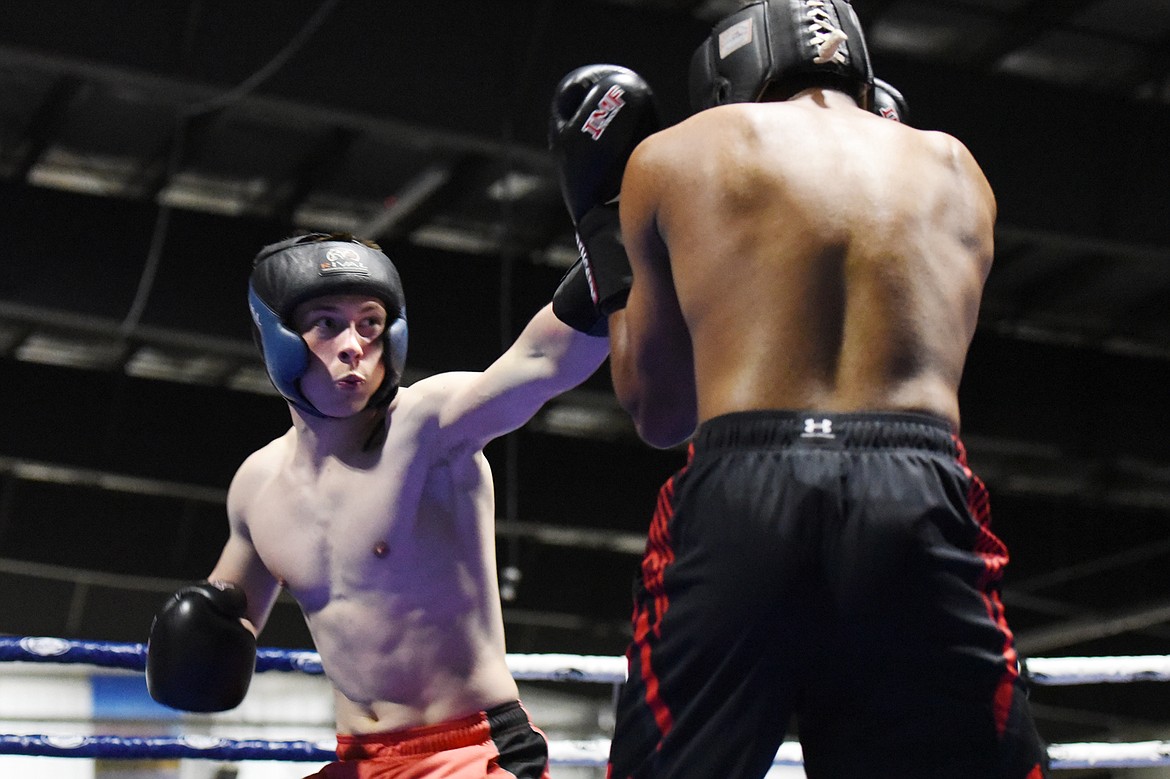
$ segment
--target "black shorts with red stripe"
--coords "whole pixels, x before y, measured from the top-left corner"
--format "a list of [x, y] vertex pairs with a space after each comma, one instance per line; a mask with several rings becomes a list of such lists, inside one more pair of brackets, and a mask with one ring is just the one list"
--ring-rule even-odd
[[662, 487], [636, 588], [628, 682], [620, 695], [609, 769], [611, 779], [757, 778], [765, 775], [791, 724], [796, 725], [809, 779], [991, 779], [1037, 779], [1047, 775], [1045, 748], [1033, 725], [999, 591], [1008, 550], [990, 531], [987, 491], [968, 467], [962, 445], [945, 422], [926, 415], [743, 412], [704, 422], [693, 441], [686, 466]]

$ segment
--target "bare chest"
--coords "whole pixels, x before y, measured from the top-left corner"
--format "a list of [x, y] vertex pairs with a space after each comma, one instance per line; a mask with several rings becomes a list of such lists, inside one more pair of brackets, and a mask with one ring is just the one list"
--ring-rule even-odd
[[258, 504], [264, 507], [259, 515], [249, 518], [253, 543], [269, 570], [288, 585], [302, 587], [326, 577], [331, 569], [359, 568], [367, 564], [363, 556], [377, 559], [384, 547], [388, 554], [390, 539], [400, 518], [409, 514], [409, 496], [405, 494], [402, 480], [380, 472], [346, 472], [339, 469], [325, 471], [312, 480], [285, 478], [274, 480]]
[[263, 515], [250, 520], [253, 544], [265, 564], [310, 615], [331, 604], [404, 594], [435, 565], [459, 558], [469, 536], [475, 537], [478, 516], [492, 516], [489, 474], [467, 481], [444, 463], [428, 463], [408, 458], [366, 469], [326, 468], [312, 478], [278, 478], [270, 484]]

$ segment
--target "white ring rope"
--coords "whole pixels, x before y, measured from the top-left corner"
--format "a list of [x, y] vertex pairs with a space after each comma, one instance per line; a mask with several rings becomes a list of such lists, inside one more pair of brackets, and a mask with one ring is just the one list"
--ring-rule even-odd
[[[1102, 657], [1028, 658], [1023, 664], [1026, 676], [1034, 684], [1042, 686], [1061, 686], [1107, 683], [1158, 682], [1170, 681], [1170, 656], [1104, 656]], [[0, 637], [0, 662], [11, 661], [73, 663], [144, 670], [145, 666], [145, 645], [139, 643], [91, 642], [45, 637]], [[556, 654], [507, 654], [508, 667], [517, 680], [571, 681], [618, 684], [625, 682], [627, 670], [626, 658], [619, 656]], [[279, 671], [322, 674], [320, 656], [315, 651], [262, 648], [258, 650], [257, 672]]]
[[591, 656], [560, 654], [508, 654], [506, 660], [513, 677], [518, 681], [533, 680], [574, 681], [601, 683], [621, 684], [625, 682], [627, 677], [627, 662], [625, 657]]
[[1100, 657], [1029, 658], [1023, 663], [1029, 679], [1034, 684], [1045, 686], [1061, 686], [1106, 683], [1161, 682], [1170, 681], [1170, 656], [1105, 656]]
[[[195, 739], [140, 739], [105, 736], [76, 736], [0, 735], [0, 754], [35, 754], [53, 756], [82, 756], [98, 754], [111, 758], [140, 759], [153, 749], [170, 750], [173, 756], [231, 759], [327, 760], [332, 744], [299, 742], [217, 739], [212, 750]], [[1087, 684], [1170, 681], [1170, 656], [1115, 656], [1105, 657], [1028, 658], [1023, 665], [1027, 677], [1036, 685], [1061, 686]], [[145, 669], [145, 644], [90, 642], [40, 637], [0, 637], [0, 661], [70, 663], [138, 670]], [[627, 664], [624, 657], [559, 654], [508, 654], [507, 663], [517, 681], [569, 681], [619, 685], [626, 680]], [[1049, 745], [1048, 750], [1053, 770], [1170, 766], [1170, 740], [1132, 743], [1073, 743]], [[608, 739], [550, 741], [550, 763], [564, 766], [605, 767], [609, 749]], [[301, 650], [261, 649], [258, 653], [257, 672], [279, 671], [321, 675], [320, 659], [316, 652]], [[796, 766], [803, 764], [799, 742], [786, 742], [780, 748], [773, 765]]]
[[1053, 769], [1116, 768], [1170, 766], [1170, 741], [1152, 741], [1134, 743], [1072, 743], [1049, 745], [1048, 750]]

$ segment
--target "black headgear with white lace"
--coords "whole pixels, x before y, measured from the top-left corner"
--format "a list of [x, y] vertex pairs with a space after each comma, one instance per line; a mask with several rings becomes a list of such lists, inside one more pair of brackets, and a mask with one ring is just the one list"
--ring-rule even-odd
[[709, 37], [695, 50], [690, 67], [690, 96], [692, 108], [696, 111], [728, 103], [757, 101], [774, 85], [784, 98], [810, 86], [823, 86], [844, 91], [854, 97], [862, 108], [869, 109], [872, 101], [873, 73], [862, 28], [849, 0], [760, 0], [748, 4], [716, 23]]

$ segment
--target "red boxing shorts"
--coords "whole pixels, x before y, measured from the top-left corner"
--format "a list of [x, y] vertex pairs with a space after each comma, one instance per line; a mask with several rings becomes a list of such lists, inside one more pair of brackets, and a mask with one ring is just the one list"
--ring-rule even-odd
[[338, 761], [330, 764], [305, 779], [549, 779], [547, 742], [543, 734], [532, 725], [526, 712], [518, 702], [511, 702], [460, 719], [433, 725], [375, 734], [338, 736]]

